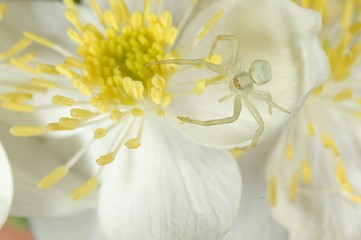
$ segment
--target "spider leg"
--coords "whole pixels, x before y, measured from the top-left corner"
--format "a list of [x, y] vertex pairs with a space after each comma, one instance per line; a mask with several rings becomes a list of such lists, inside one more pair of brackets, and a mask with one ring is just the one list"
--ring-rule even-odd
[[249, 97], [245, 96], [244, 95], [243, 100], [247, 108], [253, 117], [257, 122], [259, 126], [254, 136], [250, 145], [245, 147], [239, 148], [235, 148], [243, 151], [247, 151], [255, 147], [256, 147], [260, 137], [264, 130], [264, 122], [261, 116], [256, 108], [248, 98]]
[[241, 98], [240, 96], [236, 96], [234, 100], [233, 115], [230, 117], [205, 121], [203, 121], [192, 119], [188, 117], [178, 116], [178, 119], [182, 120], [182, 121], [199, 125], [206, 126], [218, 125], [231, 123], [237, 120], [239, 117], [241, 110], [242, 105]]
[[227, 75], [227, 71], [222, 66], [205, 61], [201, 59], [171, 59], [169, 60], [164, 60], [151, 62], [144, 65], [144, 66], [148, 66], [164, 64], [168, 64], [185, 65], [198, 65], [203, 66], [208, 69], [212, 71], [221, 75]]
[[219, 41], [233, 41], [233, 49], [231, 59], [230, 67], [233, 69], [237, 65], [239, 52], [239, 40], [233, 35], [218, 35], [214, 40], [210, 50], [209, 57], [209, 58], [212, 56], [215, 49]]
[[271, 115], [272, 113], [272, 107], [275, 108], [276, 108], [283, 112], [290, 114], [291, 112], [283, 108], [277, 104], [272, 101], [272, 97], [271, 94], [267, 93], [268, 92], [254, 90], [253, 92], [249, 94], [251, 96], [258, 99], [266, 102], [269, 106], [269, 111]]

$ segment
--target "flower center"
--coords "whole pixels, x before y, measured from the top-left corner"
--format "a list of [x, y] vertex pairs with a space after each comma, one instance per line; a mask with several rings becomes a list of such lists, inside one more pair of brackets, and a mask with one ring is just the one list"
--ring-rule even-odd
[[[57, 122], [51, 122], [44, 126], [15, 126], [10, 129], [11, 134], [21, 137], [42, 135], [48, 132], [61, 131], [69, 131], [83, 127], [95, 127], [91, 140], [75, 153], [68, 162], [52, 171], [38, 182], [38, 188], [47, 189], [62, 179], [84, 154], [91, 144], [102, 139], [112, 137], [114, 141], [105, 154], [98, 157], [95, 162], [100, 166], [98, 172], [81, 186], [75, 189], [71, 195], [72, 199], [77, 200], [82, 198], [96, 188], [100, 180], [103, 167], [114, 160], [121, 148], [135, 149], [140, 147], [145, 115], [146, 111], [153, 110], [160, 118], [165, 114], [165, 108], [172, 102], [172, 93], [167, 91], [169, 81], [177, 69], [172, 65], [158, 65], [146, 66], [147, 63], [174, 58], [178, 58], [178, 50], [174, 49], [174, 44], [179, 30], [172, 25], [172, 16], [170, 12], [164, 11], [158, 15], [151, 11], [161, 1], [143, 0], [143, 10], [131, 13], [123, 0], [109, 0], [110, 9], [103, 11], [95, 0], [90, 0], [91, 7], [103, 27], [102, 31], [92, 23], [82, 23], [78, 9], [72, 0], [63, 0], [66, 7], [65, 17], [72, 23], [73, 28], [67, 30], [67, 34], [72, 41], [77, 44], [77, 57], [73, 55], [59, 45], [32, 32], [24, 32], [24, 37], [5, 52], [0, 55], [0, 60], [4, 60], [36, 77], [30, 79], [29, 84], [8, 84], [16, 90], [10, 93], [0, 94], [1, 108], [19, 112], [33, 112], [41, 109], [65, 107], [70, 109], [70, 116], [61, 117]], [[46, 63], [39, 63], [33, 64], [36, 54], [31, 52], [18, 56], [33, 43], [42, 45], [65, 57], [60, 64], [53, 65]], [[192, 49], [207, 34], [221, 14], [219, 12], [210, 18], [193, 42]], [[43, 105], [39, 107], [28, 103], [28, 101], [50, 92], [52, 96], [52, 105]], [[69, 93], [73, 96], [74, 87], [80, 94], [76, 97], [71, 97], [63, 94]], [[58, 79], [54, 80], [41, 78], [38, 74], [52, 78]], [[4, 11], [0, 4], [0, 17]], [[194, 9], [190, 6], [189, 13]]]

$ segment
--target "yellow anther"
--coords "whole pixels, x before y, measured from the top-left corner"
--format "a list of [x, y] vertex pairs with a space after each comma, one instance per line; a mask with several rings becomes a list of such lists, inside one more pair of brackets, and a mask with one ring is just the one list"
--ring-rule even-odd
[[37, 65], [36, 63], [36, 69], [39, 73], [50, 74], [58, 74], [60, 73], [56, 70], [55, 66], [50, 65], [46, 64], [42, 64], [38, 63]]
[[151, 97], [152, 101], [156, 104], [160, 104], [162, 100], [163, 94], [163, 90], [158, 88], [153, 87], [151, 90]]
[[134, 138], [132, 139], [131, 139], [126, 142], [125, 143], [124, 145], [129, 149], [135, 149], [139, 147], [140, 147], [141, 143], [140, 144], [140, 139], [138, 138]]
[[30, 84], [34, 86], [36, 86], [44, 88], [51, 89], [59, 87], [57, 83], [49, 80], [40, 79], [36, 78], [34, 78], [30, 80]]
[[157, 116], [161, 118], [165, 116], [165, 112], [163, 108], [157, 108], [155, 111], [157, 115]]
[[312, 180], [312, 170], [310, 162], [307, 160], [303, 160], [301, 164], [301, 168], [302, 178], [304, 184], [310, 184]]
[[216, 13], [209, 19], [201, 32], [198, 36], [198, 39], [202, 39], [212, 28], [214, 25], [223, 15], [224, 14], [222, 10], [221, 10]]
[[315, 135], [316, 131], [315, 133], [315, 129], [313, 123], [309, 122], [307, 125], [307, 132], [309, 136], [311, 136]]
[[223, 56], [214, 54], [209, 57], [204, 58], [203, 60], [219, 65], [222, 63], [222, 57]]
[[328, 2], [328, 0], [320, 0], [316, 1], [313, 1], [313, 6], [312, 8], [323, 13], [325, 13]]
[[336, 175], [337, 179], [343, 188], [345, 190], [348, 192], [352, 192], [354, 191], [353, 187], [349, 181], [347, 177], [346, 168], [342, 160], [339, 160], [336, 165]]
[[32, 52], [28, 52], [30, 53], [26, 53], [25, 55], [20, 56], [16, 59], [19, 59], [17, 60], [24, 63], [28, 63], [35, 59], [36, 58], [36, 54]]
[[353, 11], [354, 7], [353, 0], [344, 0], [345, 2], [342, 12], [341, 19], [341, 27], [344, 29], [348, 29], [351, 24], [351, 23], [353, 19]]
[[34, 86], [27, 84], [21, 84], [19, 85], [15, 85], [17, 90], [35, 91], [36, 92], [46, 92], [47, 90], [46, 88], [38, 87], [39, 86]]
[[53, 96], [52, 101], [53, 104], [63, 106], [73, 106], [75, 103], [75, 101], [71, 98], [58, 95], [54, 95], [56, 96]]
[[207, 80], [205, 79], [199, 79], [193, 89], [193, 91], [196, 95], [200, 95], [203, 94], [206, 88], [207, 84]]
[[292, 144], [288, 144], [285, 149], [285, 156], [287, 160], [292, 160], [293, 158], [294, 151], [293, 150], [293, 146]]
[[22, 51], [26, 48], [31, 44], [31, 40], [24, 38], [15, 43], [9, 50], [8, 50], [4, 53], [0, 54], [0, 59], [3, 59], [12, 57], [16, 55]]
[[17, 67], [22, 70], [28, 73], [33, 74], [38, 74], [38, 72], [33, 68], [27, 65], [25, 64], [27, 63], [22, 62], [17, 59], [14, 58], [10, 60], [10, 64]]
[[101, 11], [99, 4], [98, 6], [97, 0], [89, 0], [89, 3], [93, 11], [97, 16], [100, 22], [103, 24], [105, 23], [103, 16], [102, 9]]
[[15, 92], [17, 93], [12, 93], [0, 94], [0, 100], [5, 101], [9, 101], [20, 102], [25, 100], [29, 100], [32, 99], [33, 95], [31, 93], [27, 93]]
[[45, 190], [49, 188], [59, 181], [69, 172], [69, 168], [66, 166], [61, 166], [57, 168], [40, 180], [37, 185], [39, 189]]
[[340, 155], [340, 153], [337, 147], [337, 146], [332, 138], [326, 133], [325, 133], [323, 134], [322, 135], [322, 141], [325, 148], [330, 148], [336, 157], [339, 157]]
[[305, 8], [311, 8], [311, 0], [299, 0], [301, 1], [300, 5]]
[[24, 32], [24, 37], [28, 38], [29, 40], [33, 41], [50, 48], [52, 48], [56, 45], [54, 43], [40, 36], [30, 32]]
[[70, 115], [75, 118], [82, 119], [88, 119], [92, 117], [93, 116], [94, 116], [93, 112], [89, 111], [89, 110], [77, 108], [73, 108], [72, 110], [71, 108], [71, 112]]
[[72, 192], [70, 198], [75, 201], [79, 200], [83, 198], [90, 193], [97, 187], [99, 183], [99, 179], [96, 177], [92, 177], [85, 183], [76, 189]]
[[160, 89], [164, 89], [165, 87], [165, 79], [161, 76], [159, 74], [155, 74], [152, 78], [151, 82], [154, 87]]
[[98, 165], [102, 165], [100, 166], [106, 165], [112, 162], [115, 158], [115, 154], [112, 152], [109, 153], [101, 156], [96, 160], [96, 161]]
[[9, 101], [4, 101], [6, 102], [1, 103], [0, 107], [4, 109], [5, 109], [18, 112], [33, 112], [37, 109], [34, 106], [22, 103]]
[[123, 113], [118, 110], [113, 110], [110, 112], [110, 116], [109, 118], [113, 121], [119, 121], [124, 117], [124, 113]]
[[19, 137], [23, 137], [36, 136], [42, 135], [46, 133], [46, 128], [43, 126], [15, 126], [10, 128], [10, 133], [15, 136]]
[[166, 107], [170, 105], [172, 101], [173, 97], [173, 94], [171, 93], [166, 94], [164, 97], [163, 97], [161, 105], [164, 107]]
[[0, 19], [1, 21], [4, 15], [7, 10], [8, 6], [7, 8], [7, 4], [1, 3], [0, 6]]
[[268, 184], [268, 199], [271, 206], [274, 207], [277, 205], [277, 187], [276, 178], [273, 176], [269, 179]]
[[79, 119], [64, 117], [63, 117], [59, 119], [59, 125], [62, 127], [70, 129], [74, 129], [78, 127], [80, 123], [80, 120]]
[[312, 92], [313, 94], [318, 95], [322, 92], [323, 88], [323, 85], [319, 85], [319, 86], [315, 88]]
[[76, 6], [74, 0], [63, 0], [64, 4], [67, 8], [72, 10], [75, 11], [76, 11]]
[[297, 198], [298, 185], [299, 177], [298, 171], [294, 171], [291, 182], [289, 190], [289, 197], [291, 202], [295, 202]]
[[144, 111], [141, 109], [137, 108], [134, 108], [131, 110], [131, 114], [135, 117], [139, 117], [144, 116]]
[[[353, 115], [358, 118], [361, 118], [361, 112], [354, 112], [354, 114]], [[1, 99], [1, 98], [0, 97], [0, 99]]]
[[52, 122], [54, 123], [50, 123], [46, 125], [46, 129], [49, 131], [64, 131], [73, 130], [73, 128], [69, 128], [62, 126], [58, 123], [56, 122]]
[[79, 20], [75, 11], [70, 9], [65, 12], [65, 16], [69, 21], [70, 22], [71, 22], [78, 31], [82, 31], [83, 26]]
[[82, 62], [79, 60], [71, 57], [67, 57], [64, 63], [66, 66], [80, 68], [78, 69], [82, 69], [87, 66]]
[[103, 138], [107, 135], [108, 131], [108, 130], [103, 128], [99, 128], [95, 130], [94, 133], [93, 138], [95, 139], [99, 139]]
[[350, 193], [347, 195], [349, 200], [355, 203], [360, 204], [361, 204], [361, 197], [351, 193]]
[[144, 87], [142, 82], [138, 81], [134, 81], [133, 86], [133, 95], [135, 99], [140, 100], [144, 99]]
[[352, 98], [353, 94], [353, 91], [350, 89], [345, 89], [333, 97], [333, 100], [337, 102], [339, 102], [347, 100], [351, 98]]

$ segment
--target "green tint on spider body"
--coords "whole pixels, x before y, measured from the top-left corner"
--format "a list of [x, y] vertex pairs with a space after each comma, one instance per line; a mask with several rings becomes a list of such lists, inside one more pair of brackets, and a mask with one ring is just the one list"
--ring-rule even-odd
[[240, 69], [239, 46], [239, 41], [234, 35], [218, 35], [215, 39], [212, 45], [208, 58], [212, 59], [214, 49], [215, 49], [219, 41], [233, 41], [233, 49], [228, 66], [224, 66], [203, 60], [204, 59], [175, 59], [152, 62], [144, 65], [147, 66], [162, 64], [191, 65], [202, 66], [216, 73], [220, 76], [227, 76], [224, 80], [216, 81], [210, 81], [204, 85], [204, 88], [212, 84], [219, 83], [228, 83], [229, 87], [231, 93], [219, 99], [220, 103], [230, 98], [234, 97], [233, 115], [229, 117], [204, 121], [192, 119], [190, 117], [178, 116], [181, 121], [204, 126], [211, 126], [232, 123], [238, 119], [242, 108], [242, 103], [244, 103], [250, 113], [258, 124], [258, 128], [251, 142], [251, 144], [245, 147], [239, 148], [241, 150], [250, 150], [256, 146], [260, 137], [264, 130], [264, 122], [259, 112], [256, 107], [249, 98], [250, 97], [266, 102], [269, 106], [269, 114], [272, 114], [272, 108], [276, 108], [281, 111], [289, 114], [290, 112], [273, 102], [271, 94], [267, 92], [254, 89], [254, 84], [259, 85], [265, 84], [271, 81], [272, 77], [272, 71], [271, 64], [265, 60], [255, 60], [250, 67], [249, 72], [243, 71]]

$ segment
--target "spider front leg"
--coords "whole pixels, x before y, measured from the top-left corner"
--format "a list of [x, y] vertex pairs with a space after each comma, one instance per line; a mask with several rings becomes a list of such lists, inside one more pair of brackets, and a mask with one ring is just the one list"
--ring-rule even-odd
[[216, 47], [219, 41], [233, 41], [233, 49], [231, 59], [230, 67], [233, 69], [237, 65], [239, 52], [239, 40], [233, 35], [218, 35], [214, 40], [210, 50], [209, 57], [210, 59]]
[[185, 65], [198, 65], [203, 66], [208, 69], [212, 71], [221, 75], [227, 75], [227, 71], [222, 66], [205, 61], [201, 59], [171, 59], [169, 60], [164, 60], [152, 62], [146, 64], [143, 66], [148, 66], [164, 64], [168, 64]]
[[234, 100], [233, 115], [230, 117], [205, 121], [203, 121], [192, 119], [188, 117], [178, 116], [177, 118], [184, 122], [205, 126], [209, 126], [225, 124], [231, 123], [237, 120], [239, 117], [241, 110], [242, 105], [241, 98], [241, 97], [237, 95]]
[[253, 117], [257, 122], [259, 126], [254, 136], [250, 145], [245, 147], [240, 148], [236, 148], [234, 149], [245, 151], [247, 151], [254, 148], [257, 145], [260, 138], [264, 130], [264, 122], [261, 116], [256, 108], [249, 100], [247, 96], [242, 97], [242, 98], [247, 108]]

